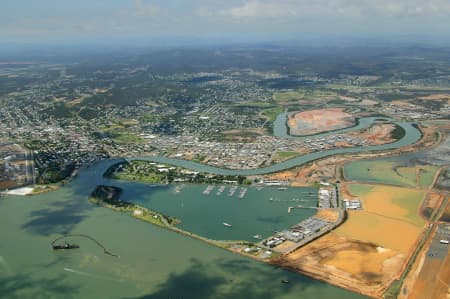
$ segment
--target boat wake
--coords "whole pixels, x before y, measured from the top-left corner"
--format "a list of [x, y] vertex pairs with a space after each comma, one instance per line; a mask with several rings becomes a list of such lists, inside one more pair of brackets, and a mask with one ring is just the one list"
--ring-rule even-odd
[[105, 276], [102, 276], [89, 273], [81, 271], [76, 270], [71, 268], [64, 268], [63, 270], [68, 272], [92, 278], [97, 279], [109, 281], [120, 282], [124, 282], [121, 280], [119, 280]]
[[81, 247], [75, 244], [70, 244], [66, 243], [65, 245], [55, 245], [56, 242], [62, 239], [70, 237], [81, 237], [89, 239], [95, 243], [100, 247], [103, 249], [104, 254], [119, 258], [120, 258], [120, 256], [112, 253], [104, 246], [98, 241], [92, 237], [82, 234], [70, 234], [58, 238], [54, 240], [51, 244], [53, 249], [55, 250], [68, 249], [73, 249]]
[[0, 256], [0, 263], [2, 266], [2, 267], [6, 273], [7, 275], [11, 275], [13, 274], [8, 264], [4, 258], [2, 257], [4, 256]]

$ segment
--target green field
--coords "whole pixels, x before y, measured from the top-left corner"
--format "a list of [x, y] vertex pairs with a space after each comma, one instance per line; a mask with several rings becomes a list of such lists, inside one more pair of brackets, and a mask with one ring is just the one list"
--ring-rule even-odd
[[[379, 159], [377, 160], [372, 160], [358, 161], [347, 163], [344, 167], [344, 174], [347, 179], [356, 181], [382, 183], [408, 187], [416, 187], [417, 183], [421, 187], [426, 187], [431, 184], [438, 167], [429, 165], [411, 166], [406, 166], [402, 165], [402, 161], [393, 161], [393, 159]], [[417, 173], [418, 175], [418, 183], [417, 180]]]
[[298, 153], [293, 151], [280, 151], [276, 153], [278, 159], [279, 158], [290, 158], [298, 155]]
[[304, 99], [318, 99], [323, 98], [338, 97], [337, 93], [333, 92], [334, 91], [316, 89], [312, 90], [308, 89], [300, 89], [293, 91], [281, 92], [273, 94], [273, 100], [276, 102], [281, 104]]
[[263, 110], [262, 113], [265, 117], [267, 117], [270, 122], [274, 122], [276, 118], [279, 114], [283, 113], [284, 109], [281, 107], [277, 107], [275, 108], [271, 108]]
[[137, 134], [129, 133], [119, 133], [113, 137], [114, 141], [119, 144], [140, 143], [143, 143], [144, 139], [138, 135]]
[[362, 197], [366, 195], [372, 190], [373, 190], [374, 186], [361, 184], [352, 184], [348, 185], [348, 191], [353, 195]]
[[434, 177], [439, 168], [436, 166], [421, 166], [420, 174], [419, 183], [421, 187], [426, 187], [430, 186], [433, 182]]
[[302, 90], [297, 90], [299, 91], [290, 91], [286, 92], [276, 93], [273, 95], [273, 100], [278, 103], [282, 103], [287, 102], [299, 100], [303, 99], [305, 97], [306, 91]]
[[278, 161], [282, 161], [287, 160], [294, 157], [298, 156], [299, 154], [298, 152], [288, 151], [280, 151], [276, 153], [273, 159], [273, 160]]
[[274, 107], [274, 105], [270, 103], [266, 102], [244, 102], [240, 103], [237, 103], [232, 106], [243, 108], [270, 108]]

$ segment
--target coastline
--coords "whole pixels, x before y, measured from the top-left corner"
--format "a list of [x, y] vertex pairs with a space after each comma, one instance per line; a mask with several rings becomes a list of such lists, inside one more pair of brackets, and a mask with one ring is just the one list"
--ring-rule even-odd
[[[355, 286], [352, 282], [344, 283], [340, 283], [329, 279], [329, 274], [318, 271], [317, 272], [300, 269], [279, 263], [280, 258], [283, 259], [283, 254], [277, 252], [258, 244], [247, 241], [239, 240], [216, 240], [204, 237], [177, 227], [175, 226], [182, 221], [180, 220], [170, 223], [163, 221], [152, 221], [153, 217], [143, 217], [132, 212], [137, 209], [145, 211], [151, 215], [158, 215], [158, 218], [163, 219], [170, 216], [164, 215], [144, 207], [124, 201], [122, 202], [132, 204], [131, 208], [126, 208], [126, 209], [112, 205], [90, 197], [89, 199], [92, 203], [114, 211], [124, 213], [138, 220], [148, 223], [184, 236], [192, 238], [201, 241], [205, 243], [242, 256], [296, 273], [345, 289], [374, 298], [373, 294]], [[247, 253], [242, 250], [246, 247], [257, 247], [261, 247], [261, 251], [271, 250], [272, 254], [265, 258], [261, 258], [256, 255]], [[328, 234], [331, 230], [313, 239], [314, 240]], [[333, 226], [334, 228], [342, 223], [343, 221]], [[319, 213], [317, 212], [313, 217]]]

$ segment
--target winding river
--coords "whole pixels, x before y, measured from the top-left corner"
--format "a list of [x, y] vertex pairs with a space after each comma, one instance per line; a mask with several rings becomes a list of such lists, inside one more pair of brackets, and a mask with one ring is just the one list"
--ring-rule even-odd
[[[368, 128], [378, 120], [389, 121], [404, 129], [405, 135], [400, 139], [394, 142], [380, 145], [370, 146], [363, 146], [347, 148], [340, 148], [315, 152], [287, 160], [277, 164], [261, 168], [253, 169], [225, 169], [185, 160], [165, 157], [137, 157], [129, 158], [129, 160], [144, 160], [169, 164], [190, 169], [197, 171], [223, 175], [258, 175], [277, 172], [295, 167], [318, 159], [334, 155], [342, 154], [380, 151], [397, 149], [405, 146], [413, 144], [421, 138], [422, 134], [413, 122], [404, 122], [382, 117], [365, 117], [359, 119], [358, 125], [331, 132], [327, 132], [315, 135], [313, 137], [326, 137], [335, 134], [364, 129]], [[288, 135], [286, 125], [287, 113], [281, 113], [277, 118], [274, 124], [274, 135], [281, 138], [286, 138], [300, 140], [305, 140], [313, 136], [303, 137], [295, 137]]]

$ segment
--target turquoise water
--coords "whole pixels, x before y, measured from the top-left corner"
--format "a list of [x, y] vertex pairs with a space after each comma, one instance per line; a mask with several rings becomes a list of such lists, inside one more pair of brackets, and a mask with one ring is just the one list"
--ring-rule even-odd
[[[0, 198], [0, 298], [182, 298], [186, 299], [221, 298], [278, 298], [320, 298], [353, 299], [365, 297], [296, 274], [245, 258], [195, 240], [132, 218], [127, 215], [92, 205], [87, 199], [89, 194], [97, 184], [112, 182], [102, 178], [103, 173], [114, 161], [99, 163], [83, 171], [71, 183], [60, 189], [49, 193], [31, 197], [6, 196]], [[121, 256], [117, 258], [103, 254], [103, 250], [90, 240], [74, 237], [67, 240], [81, 245], [79, 250], [60, 252], [51, 251], [50, 244], [55, 238], [68, 233], [87, 234], [97, 239], [111, 252]], [[170, 188], [153, 191], [147, 186], [129, 183], [119, 183], [125, 190], [124, 196], [151, 202], [161, 192], [173, 192]], [[211, 195], [197, 200], [211, 201], [229, 200], [234, 204], [239, 204], [237, 198], [215, 198]], [[196, 194], [202, 190], [202, 186], [186, 190], [186, 196], [190, 191]], [[283, 279], [289, 279], [289, 284], [279, 283]], [[186, 205], [195, 206], [194, 199]], [[241, 204], [246, 204], [246, 197]], [[178, 195], [183, 195], [183, 189]]]

